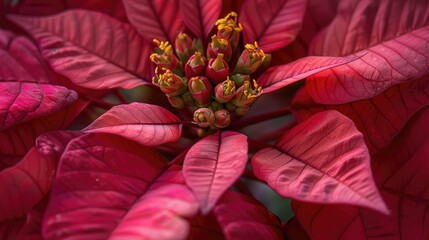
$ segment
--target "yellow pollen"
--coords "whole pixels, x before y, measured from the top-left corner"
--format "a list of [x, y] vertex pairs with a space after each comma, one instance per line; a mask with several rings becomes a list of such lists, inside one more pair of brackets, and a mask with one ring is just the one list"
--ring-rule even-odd
[[226, 15], [228, 16], [217, 20], [215, 24], [218, 28], [218, 30], [223, 30], [228, 32], [232, 32], [233, 30], [239, 32], [243, 29], [241, 24], [239, 22], [237, 26], [237, 13], [233, 12], [230, 13]]
[[236, 89], [235, 90], [235, 85], [234, 81], [230, 80], [228, 75], [227, 80], [227, 81], [222, 84], [223, 90], [224, 88], [224, 93], [225, 95], [229, 95], [234, 94]]
[[225, 39], [219, 38], [215, 35], [214, 35], [210, 38], [212, 39], [211, 46], [214, 48], [222, 48], [222, 49], [226, 47], [224, 46], [228, 46], [228, 41]]
[[156, 39], [154, 39], [153, 42], [157, 44], [159, 48], [163, 51], [168, 55], [172, 54], [171, 53], [172, 46], [171, 45], [168, 41], [160, 41]]
[[257, 59], [263, 61], [265, 60], [266, 56], [263, 50], [261, 49], [259, 49], [258, 43], [255, 41], [253, 45], [251, 44], [247, 44], [245, 45], [245, 49], [248, 50], [251, 55], [251, 56], [253, 59]]
[[253, 80], [253, 89], [252, 89], [250, 81], [246, 81], [244, 84], [244, 89], [243, 94], [248, 98], [246, 99], [255, 98], [259, 95], [258, 94], [262, 93], [262, 87], [261, 87], [257, 84], [256, 80]]

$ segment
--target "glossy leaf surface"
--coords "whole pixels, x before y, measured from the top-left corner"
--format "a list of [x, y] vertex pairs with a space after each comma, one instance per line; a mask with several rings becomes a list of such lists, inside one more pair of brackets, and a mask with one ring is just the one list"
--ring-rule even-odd
[[131, 26], [100, 13], [81, 10], [72, 10], [57, 15], [46, 17], [29, 17], [10, 15], [9, 19], [21, 26], [36, 39], [44, 57], [55, 71], [69, 78], [75, 84], [81, 87], [102, 90], [114, 88], [131, 88], [148, 83], [151, 79], [152, 70], [148, 58], [152, 50]]
[[429, 104], [429, 84], [428, 77], [426, 77], [410, 82], [396, 85], [388, 89], [381, 94], [370, 99], [357, 101], [345, 104], [337, 105], [323, 105], [315, 103], [308, 94], [305, 88], [301, 90], [296, 96], [292, 104], [292, 108], [295, 115], [301, 122], [317, 112], [328, 110], [335, 110], [340, 112], [354, 121], [358, 130], [363, 133], [365, 142], [371, 153], [375, 153], [387, 146], [392, 142], [394, 137], [400, 132], [410, 118], [421, 108]]
[[420, 78], [429, 72], [429, 65], [427, 61], [429, 54], [428, 42], [429, 34], [429, 19], [428, 2], [419, 0], [395, 1], [374, 1], [370, 0], [360, 1], [354, 0], [352, 1], [342, 1], [338, 9], [339, 13], [326, 30], [319, 34], [313, 42], [310, 54], [335, 56], [358, 55], [367, 54], [358, 60], [338, 68], [323, 72], [312, 77], [307, 80], [307, 88], [312, 97], [319, 103], [332, 104], [346, 103], [375, 96], [391, 86]]
[[315, 115], [298, 125], [282, 136], [276, 146], [262, 149], [253, 156], [252, 164], [255, 175], [266, 182], [281, 195], [287, 197], [304, 201], [326, 203], [344, 203], [362, 206], [374, 209], [384, 213], [389, 213], [379, 194], [373, 180], [370, 167], [370, 158], [361, 133], [357, 131], [352, 121], [335, 111], [326, 111]]
[[180, 14], [180, 5], [179, 0], [142, 0], [138, 1], [132, 0], [124, 0], [123, 3], [125, 7], [128, 18], [130, 22], [147, 42], [152, 42], [153, 39], [157, 39], [161, 41], [167, 40], [173, 43], [181, 29], [183, 24], [181, 15]]
[[209, 213], [218, 200], [222, 195], [240, 176], [244, 170], [247, 160], [247, 153], [248, 149], [246, 136], [242, 134], [234, 132], [220, 132], [207, 137], [194, 144], [188, 152], [185, 159], [183, 169], [183, 174], [187, 185], [191, 188], [199, 202], [201, 207], [201, 212], [205, 214]]
[[89, 134], [76, 139], [71, 142], [62, 156], [56, 181], [53, 188], [51, 197], [45, 217], [43, 225], [44, 236], [48, 239], [66, 238], [72, 236], [76, 239], [106, 239], [111, 236], [113, 231], [121, 231], [117, 228], [127, 216], [139, 206], [138, 200], [146, 191], [157, 176], [161, 174], [168, 161], [158, 153], [134, 142], [117, 136], [106, 134]]
[[180, 3], [181, 16], [187, 16], [182, 19], [185, 24], [195, 35], [203, 38], [207, 38], [213, 28], [216, 21], [219, 17], [221, 11], [222, 5], [222, 0], [182, 0]]
[[376, 182], [391, 212], [390, 217], [373, 211], [356, 207], [337, 205], [321, 205], [305, 203], [294, 201], [292, 205], [295, 214], [312, 239], [425, 239], [429, 237], [428, 229], [429, 223], [427, 214], [429, 207], [427, 181], [427, 171], [429, 167], [427, 159], [429, 148], [429, 131], [427, 123], [429, 118], [429, 113], [428, 109], [411, 121], [404, 132], [396, 140], [394, 144], [379, 155], [374, 158], [373, 171]]
[[349, 57], [306, 57], [284, 65], [274, 66], [270, 68], [259, 77], [258, 82], [263, 88], [263, 93], [268, 93], [272, 92], [296, 82], [314, 74], [328, 69], [337, 67], [344, 64], [354, 61], [360, 57]]
[[256, 240], [273, 239], [283, 239], [283, 234], [280, 222], [276, 216], [264, 207], [261, 203], [250, 197], [239, 193], [238, 192], [228, 191], [223, 196], [218, 203], [213, 209], [213, 213], [217, 219], [226, 239], [252, 239]]
[[2, 93], [0, 97], [0, 130], [2, 130], [9, 127], [29, 120], [56, 112], [77, 100], [77, 93], [61, 86], [46, 84], [29, 83], [9, 82], [0, 82], [0, 92]]
[[248, 0], [243, 3], [241, 8], [239, 21], [242, 23], [244, 29], [243, 32], [243, 39], [245, 43], [252, 43], [257, 40], [260, 48], [267, 52], [272, 52], [286, 46], [294, 40], [301, 28], [307, 1], [297, 0], [280, 0], [268, 1]]
[[82, 131], [90, 133], [93, 132], [98, 132], [109, 133], [119, 135], [138, 142], [144, 145], [154, 146], [169, 142], [175, 142], [180, 138], [182, 123], [174, 114], [159, 106], [141, 103], [130, 103], [132, 104], [115, 106], [97, 119]]

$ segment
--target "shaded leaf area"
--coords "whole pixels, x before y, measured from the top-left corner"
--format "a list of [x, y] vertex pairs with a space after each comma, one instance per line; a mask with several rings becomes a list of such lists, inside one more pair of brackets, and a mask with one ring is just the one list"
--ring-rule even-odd
[[384, 213], [388, 211], [375, 186], [370, 167], [370, 158], [361, 133], [356, 128], [353, 122], [336, 111], [326, 111], [315, 115], [298, 125], [282, 136], [276, 146], [265, 148], [256, 153], [252, 159], [252, 165], [255, 175], [264, 181], [282, 196], [309, 202], [328, 203], [345, 203], [367, 207]]
[[18, 36], [11, 32], [0, 29], [0, 63], [0, 82], [5, 81], [31, 82], [56, 84], [57, 80], [57, 76], [44, 61], [37, 48], [29, 39], [22, 36]]
[[0, 91], [2, 94], [0, 97], [0, 130], [3, 130], [11, 126], [53, 113], [54, 113], [72, 104], [78, 98], [77, 93], [64, 87], [48, 84], [14, 82], [13, 82], [0, 82]]
[[283, 239], [283, 234], [279, 219], [272, 213], [265, 208], [261, 203], [250, 197], [233, 191], [227, 191], [220, 199], [217, 205], [213, 208], [213, 212], [220, 225], [226, 239], [258, 239], [262, 240], [267, 239]]
[[50, 15], [59, 13], [68, 9], [76, 9], [74, 8], [82, 9], [98, 11], [112, 16], [123, 21], [127, 21], [124, 6], [120, 0], [93, 0], [89, 1], [83, 0], [21, 0], [17, 5], [10, 9], [9, 13], [14, 13], [24, 15]]
[[119, 135], [144, 145], [155, 146], [170, 142], [175, 142], [180, 138], [182, 127], [182, 122], [174, 114], [163, 108], [155, 105], [140, 103], [133, 103], [125, 105], [119, 105], [112, 108], [98, 118], [82, 131], [89, 133], [94, 132], [101, 132]]
[[145, 43], [135, 30], [129, 25], [121, 22], [101, 13], [82, 10], [70, 10], [57, 15], [46, 17], [29, 17], [14, 15], [8, 15], [9, 19], [24, 28], [38, 43], [44, 57], [55, 71], [69, 78], [75, 85], [85, 88], [101, 90], [116, 88], [132, 88], [144, 84], [150, 84], [152, 73], [152, 64], [147, 60], [152, 50], [149, 44]]
[[[151, 239], [171, 239], [172, 236], [176, 236], [180, 239], [187, 235], [188, 225], [180, 216], [190, 216], [196, 213], [198, 205], [190, 191], [184, 185], [174, 183], [174, 179], [168, 184], [151, 188], [152, 183], [156, 183], [158, 176], [162, 179], [168, 179], [168, 171], [164, 172], [168, 162], [162, 155], [149, 148], [115, 135], [97, 133], [85, 135], [72, 141], [62, 156], [57, 177], [43, 225], [44, 236], [48, 239], [64, 238], [87, 239], [103, 239], [119, 237], [135, 237]], [[163, 172], [167, 174], [166, 177], [162, 177]]]
[[406, 124], [409, 119], [420, 109], [429, 104], [429, 86], [428, 75], [424, 77], [407, 83], [395, 85], [382, 93], [372, 98], [339, 105], [325, 105], [319, 104], [312, 100], [305, 88], [301, 89], [297, 94], [292, 103], [292, 111], [299, 121], [303, 121], [318, 112], [329, 110], [335, 110], [340, 112], [354, 121], [358, 130], [363, 133], [365, 142], [371, 153], [376, 153], [383, 148], [389, 145]]
[[272, 52], [288, 45], [296, 38], [296, 36], [301, 29], [303, 19], [306, 7], [307, 1], [297, 0], [278, 0], [263, 2], [265, 1], [249, 0], [244, 2], [241, 7], [239, 19], [243, 26], [243, 39], [245, 43], [252, 43], [257, 40], [260, 48], [267, 52]]
[[357, 61], [315, 75], [307, 79], [307, 88], [310, 94], [316, 102], [328, 104], [339, 104], [372, 97], [377, 95], [391, 86], [419, 78], [428, 73], [429, 69], [428, 59], [429, 55], [429, 9], [428, 1], [419, 0], [397, 1], [374, 1], [370, 0], [360, 1], [342, 1], [338, 9], [338, 14], [329, 26], [314, 39], [310, 54], [316, 55], [342, 56], [367, 54]]
[[412, 119], [402, 134], [397, 137], [394, 143], [380, 154], [374, 157], [373, 170], [375, 179], [383, 197], [391, 211], [389, 216], [365, 209], [350, 206], [336, 205], [318, 205], [293, 201], [292, 206], [295, 214], [312, 239], [429, 239], [428, 228], [429, 224], [428, 209], [429, 209], [428, 171], [429, 167], [427, 159], [429, 152], [429, 130], [428, 126], [429, 112], [427, 108], [421, 113]]
[[281, 65], [271, 67], [258, 78], [258, 84], [262, 86], [264, 94], [272, 92], [280, 89], [305, 78], [322, 71], [340, 66], [356, 60], [360, 58], [355, 56], [343, 57], [317, 57], [313, 56], [309, 57], [302, 58], [293, 62]]
[[[0, 131], [0, 166], [2, 165], [10, 166], [14, 164], [30, 150], [35, 145], [35, 141], [38, 136], [46, 132], [59, 129], [65, 129], [69, 127], [76, 118], [82, 111], [87, 106], [88, 102], [84, 100], [78, 99], [77, 101], [68, 107], [50, 115], [38, 118], [13, 126], [2, 131]], [[14, 159], [16, 161], [9, 162]]]
[[192, 146], [186, 155], [183, 168], [183, 174], [187, 184], [194, 193], [199, 202], [201, 207], [201, 211], [203, 215], [209, 213], [223, 193], [240, 177], [244, 170], [248, 159], [247, 152], [248, 154], [247, 138], [245, 135], [235, 132], [224, 132], [220, 131], [215, 134], [200, 140]]
[[181, 15], [184, 16], [183, 21], [187, 28], [191, 31], [197, 36], [202, 37], [200, 38], [205, 39], [208, 37], [212, 30], [216, 21], [219, 17], [222, 7], [222, 0], [181, 0], [180, 5]]
[[180, 4], [179, 0], [143, 0], [139, 1], [131, 0], [123, 0], [127, 15], [130, 22], [141, 35], [141, 36], [151, 43], [154, 38], [163, 41], [167, 40], [171, 43], [175, 42], [176, 37], [183, 27], [183, 22], [182, 17], [180, 14]]
[[306, 232], [300, 224], [296, 217], [293, 217], [287, 222], [285, 228], [284, 226], [285, 231], [285, 235], [287, 240], [292, 240], [296, 239], [303, 240], [311, 240], [307, 233]]

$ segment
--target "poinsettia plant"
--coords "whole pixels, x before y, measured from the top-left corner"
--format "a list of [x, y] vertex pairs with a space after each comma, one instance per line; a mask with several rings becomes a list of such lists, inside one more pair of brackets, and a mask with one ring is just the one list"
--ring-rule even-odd
[[[23, 0], [19, 1], [2, 1], [0, 25], [0, 239], [390, 239], [429, 239], [427, 212], [429, 208], [429, 163], [429, 109], [429, 3], [424, 0], [328, 0], [223, 1], [219, 0], [112, 0], [108, 1]], [[251, 183], [257, 181], [284, 198], [279, 201], [268, 201]], [[274, 206], [292, 209], [293, 217], [288, 218], [270, 210]]]

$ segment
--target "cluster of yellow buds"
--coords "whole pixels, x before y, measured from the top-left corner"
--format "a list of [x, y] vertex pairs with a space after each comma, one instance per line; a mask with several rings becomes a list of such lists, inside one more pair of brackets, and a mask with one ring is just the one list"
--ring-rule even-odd
[[171, 105], [178, 109], [189, 108], [194, 110], [193, 122], [203, 128], [209, 127], [215, 129], [229, 126], [232, 114], [239, 116], [246, 114], [250, 106], [262, 92], [256, 81], [250, 76], [263, 66], [269, 63], [270, 57], [261, 50], [256, 42], [252, 44], [246, 44], [240, 56], [236, 52], [240, 39], [240, 33], [243, 29], [241, 24], [237, 22], [237, 16], [236, 12], [230, 12], [227, 16], [216, 21], [217, 33], [213, 35], [205, 51], [201, 39], [192, 39], [185, 33], [179, 34], [175, 42], [175, 54], [172, 45], [165, 41], [153, 40], [158, 46], [150, 58], [157, 66], [152, 82], [166, 94]]

